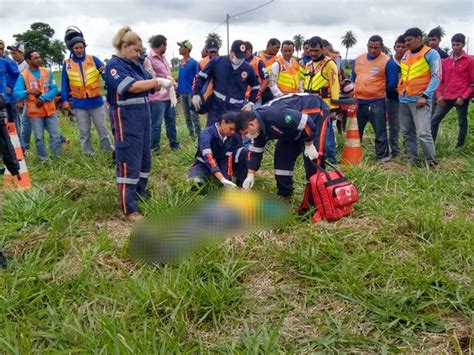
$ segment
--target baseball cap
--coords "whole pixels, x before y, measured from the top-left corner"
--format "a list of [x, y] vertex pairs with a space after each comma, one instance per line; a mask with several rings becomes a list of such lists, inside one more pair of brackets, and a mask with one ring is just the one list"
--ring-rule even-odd
[[188, 48], [190, 50], [192, 50], [193, 47], [190, 41], [189, 40], [185, 40], [181, 42], [177, 42], [177, 44], [178, 46]]
[[24, 45], [18, 42], [15, 43], [15, 44], [8, 46], [7, 47], [8, 50], [15, 50], [20, 52], [25, 53], [25, 49]]
[[3, 40], [1, 38], [0, 41], [0, 45], [4, 45], [3, 46], [5, 45]]
[[233, 51], [236, 57], [240, 59], [246, 58], [246, 46], [244, 41], [240, 40], [236, 40], [232, 43], [231, 50], [232, 51]]
[[218, 42], [214, 39], [210, 39], [206, 41], [206, 46], [209, 52], [210, 51], [217, 51], [219, 50], [219, 46]]

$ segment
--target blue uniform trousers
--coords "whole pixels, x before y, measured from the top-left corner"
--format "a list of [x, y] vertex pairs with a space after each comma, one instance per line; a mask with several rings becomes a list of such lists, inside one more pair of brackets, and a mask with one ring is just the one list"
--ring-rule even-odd
[[137, 202], [137, 197], [146, 196], [145, 192], [151, 167], [150, 125], [151, 119], [150, 108], [149, 103], [111, 108], [111, 118], [113, 125], [115, 144], [116, 173], [119, 196], [122, 210], [126, 215], [138, 211]]

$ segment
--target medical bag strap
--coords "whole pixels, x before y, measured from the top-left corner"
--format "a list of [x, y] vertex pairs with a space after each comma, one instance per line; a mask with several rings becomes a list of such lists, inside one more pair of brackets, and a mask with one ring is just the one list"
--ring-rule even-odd
[[328, 119], [326, 116], [323, 121], [323, 126], [322, 124], [319, 140], [319, 149], [317, 163], [318, 166], [322, 166], [321, 165], [323, 161], [322, 160], [324, 153], [325, 140], [326, 132], [328, 124]]

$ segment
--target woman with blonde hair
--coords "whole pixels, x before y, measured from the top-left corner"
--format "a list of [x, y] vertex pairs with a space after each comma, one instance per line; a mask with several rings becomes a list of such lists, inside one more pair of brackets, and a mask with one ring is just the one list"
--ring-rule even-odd
[[171, 88], [173, 82], [164, 78], [153, 78], [138, 61], [142, 48], [142, 41], [138, 34], [134, 32], [129, 26], [119, 29], [113, 40], [113, 45], [117, 51], [116, 55], [113, 55], [105, 70], [105, 78], [107, 89], [107, 99], [110, 106], [110, 113], [113, 126], [115, 142], [116, 178], [122, 210], [127, 219], [131, 221], [137, 221], [143, 218], [138, 209], [137, 202], [138, 198], [144, 199], [148, 197], [146, 187], [151, 166], [150, 135], [150, 126], [151, 118], [148, 94], [156, 90]]

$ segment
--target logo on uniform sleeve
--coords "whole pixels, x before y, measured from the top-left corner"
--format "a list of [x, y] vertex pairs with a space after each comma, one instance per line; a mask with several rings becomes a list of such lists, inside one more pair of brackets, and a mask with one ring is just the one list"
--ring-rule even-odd
[[291, 114], [286, 114], [284, 118], [285, 122], [288, 124], [292, 121], [292, 117]]
[[72, 68], [72, 64], [68, 62], [67, 65], [67, 70], [71, 70]]
[[110, 71], [111, 76], [113, 76], [117, 75], [117, 70], [114, 68], [113, 67]]
[[246, 71], [243, 71], [241, 74], [242, 79], [246, 80], [245, 79], [247, 78], [248, 74]]

